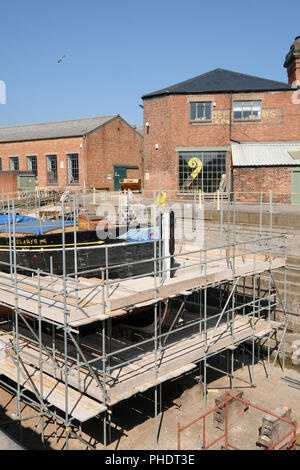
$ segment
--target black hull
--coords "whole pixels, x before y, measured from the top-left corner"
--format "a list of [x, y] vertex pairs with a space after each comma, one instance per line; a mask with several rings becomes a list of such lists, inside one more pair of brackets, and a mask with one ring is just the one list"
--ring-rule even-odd
[[[107, 237], [104, 241], [99, 239], [95, 231], [88, 231], [84, 232], [77, 232], [77, 249], [74, 248], [74, 232], [65, 232], [65, 258], [66, 274], [72, 274], [76, 272], [86, 277], [101, 276], [101, 268], [109, 267], [108, 272], [104, 273], [105, 277], [116, 278], [122, 278], [139, 275], [150, 275], [154, 272], [155, 266], [154, 260], [150, 261], [154, 256], [155, 243], [157, 255], [159, 251], [158, 242], [150, 241], [134, 243], [129, 243], [124, 240], [115, 239]], [[16, 240], [16, 249], [13, 248], [13, 241], [10, 250], [8, 239], [0, 236], [0, 270], [10, 273], [10, 263], [14, 258], [14, 250], [16, 255], [17, 272], [30, 275], [30, 271], [39, 269], [44, 273], [50, 273], [52, 268], [53, 274], [63, 275], [63, 264], [62, 233], [43, 236], [31, 237], [22, 237]], [[129, 264], [138, 261], [138, 264]], [[75, 257], [77, 261], [77, 270], [76, 266]]]

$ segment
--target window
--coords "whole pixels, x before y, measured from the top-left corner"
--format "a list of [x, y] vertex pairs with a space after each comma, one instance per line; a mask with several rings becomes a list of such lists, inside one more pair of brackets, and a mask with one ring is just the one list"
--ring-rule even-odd
[[57, 156], [55, 155], [48, 155], [47, 158], [47, 184], [57, 184]]
[[27, 159], [27, 166], [29, 171], [32, 171], [37, 177], [37, 156], [28, 156]]
[[192, 121], [197, 120], [201, 120], [210, 121], [211, 119], [211, 102], [190, 102], [190, 120]]
[[68, 184], [75, 184], [79, 182], [79, 170], [78, 159], [78, 155], [79, 154], [76, 153], [72, 154], [68, 154]]
[[234, 119], [237, 120], [251, 120], [260, 119], [261, 117], [261, 101], [235, 101], [234, 104]]
[[179, 155], [179, 192], [188, 192], [201, 190], [206, 193], [213, 193], [220, 189], [224, 189], [224, 185], [226, 181], [226, 151], [210, 151], [206, 152], [181, 152]]
[[9, 158], [10, 166], [10, 171], [18, 171], [19, 169], [19, 157], [15, 156], [17, 157], [11, 157]]
[[0, 171], [2, 171], [2, 157], [0, 157]]

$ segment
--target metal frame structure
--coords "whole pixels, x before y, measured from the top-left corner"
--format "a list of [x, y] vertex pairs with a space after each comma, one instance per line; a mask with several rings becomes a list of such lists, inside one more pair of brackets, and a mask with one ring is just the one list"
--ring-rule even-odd
[[[232, 399], [263, 412], [276, 418], [279, 420], [291, 425], [291, 429], [287, 432], [279, 439], [265, 450], [284, 450], [289, 449], [296, 450], [297, 430], [297, 422], [285, 418], [273, 412], [271, 412], [246, 400], [234, 395], [227, 391], [226, 391], [224, 401], [191, 422], [181, 427], [180, 423], [177, 424], [177, 450], [181, 450], [181, 432], [182, 432], [197, 422], [203, 422], [202, 433], [202, 439], [203, 445], [202, 450], [207, 450], [213, 447], [216, 443], [221, 441], [224, 437], [224, 449], [227, 450], [231, 449], [236, 450], [241, 450], [229, 443], [229, 432], [228, 419], [229, 415], [228, 404], [229, 399]], [[208, 444], [206, 440], [206, 418], [219, 409], [225, 407], [225, 414], [224, 433], [213, 441]], [[282, 444], [281, 448], [277, 447]]]
[[[109, 278], [108, 251], [111, 245], [106, 245], [106, 266], [98, 270], [77, 272], [77, 259], [83, 247], [77, 246], [76, 221], [79, 212], [78, 197], [75, 193], [73, 200], [75, 273], [66, 274], [66, 251], [63, 222], [62, 243], [63, 276], [54, 275], [50, 262], [49, 273], [27, 269], [27, 276], [19, 276], [16, 256], [15, 203], [8, 201], [9, 215], [13, 215], [9, 229], [10, 251], [10, 274], [0, 273], [0, 305], [10, 308], [12, 312], [0, 325], [0, 341], [6, 337], [4, 353], [0, 362], [0, 384], [16, 395], [16, 418], [21, 426], [22, 420], [33, 418], [22, 417], [21, 402], [27, 403], [36, 410], [37, 425], [41, 424], [41, 441], [45, 442], [45, 417], [53, 419], [57, 441], [57, 421], [64, 429], [65, 448], [69, 449], [69, 439], [76, 436], [82, 446], [92, 447], [82, 436], [82, 421], [101, 414], [103, 449], [109, 444], [112, 424], [111, 409], [114, 404], [154, 387], [154, 442], [158, 442], [160, 429], [159, 416], [162, 409], [162, 383], [202, 366], [204, 390], [204, 410], [206, 410], [207, 369], [212, 367], [208, 362], [210, 358], [224, 351], [231, 351], [231, 370], [221, 371], [229, 376], [231, 388], [238, 377], [233, 374], [234, 350], [247, 342], [251, 342], [252, 370], [250, 386], [254, 383], [255, 346], [266, 338], [268, 359], [266, 374], [270, 375], [281, 349], [284, 357], [284, 344], [287, 327], [285, 310], [286, 300], [286, 286], [283, 298], [278, 295], [272, 275], [274, 257], [281, 255], [279, 266], [284, 267], [284, 285], [286, 284], [285, 261], [287, 257], [286, 237], [272, 234], [272, 193], [270, 197], [270, 233], [264, 236], [260, 225], [258, 237], [238, 241], [235, 224], [235, 201], [228, 203], [225, 211], [222, 194], [220, 200], [221, 222], [215, 238], [220, 240], [215, 246], [175, 253], [175, 259], [183, 262], [174, 268], [179, 278], [182, 272], [182, 287], [168, 282], [169, 266], [166, 270], [165, 261], [172, 256], [162, 256], [161, 243], [155, 244], [152, 259], [153, 271], [147, 275], [147, 283], [152, 289], [146, 300], [142, 295], [137, 304], [125, 299], [119, 308], [109, 309], [109, 301], [128, 283], [144, 282], [144, 276], [113, 280]], [[121, 315], [145, 306], [153, 309], [153, 334], [132, 344], [122, 345], [113, 339], [113, 320]], [[92, 358], [80, 336], [80, 328], [96, 321], [98, 326]], [[271, 362], [271, 339], [280, 325], [282, 329], [282, 337], [273, 362]], [[218, 313], [211, 313], [208, 297], [211, 288], [219, 289]], [[80, 400], [87, 400], [88, 406], [94, 407], [96, 413], [83, 416], [77, 412]], [[2, 366], [6, 361], [15, 366], [14, 387], [5, 377], [6, 373]], [[179, 303], [167, 330], [163, 324], [170, 303]], [[96, 317], [88, 317], [86, 306], [97, 300], [99, 308]], [[53, 389], [63, 386], [63, 402], [47, 389], [50, 378]], [[282, 305], [283, 317], [281, 322], [272, 322], [272, 317], [278, 305]], [[221, 266], [227, 277], [211, 279], [216, 265]], [[155, 222], [162, 209], [154, 203], [158, 199], [154, 193], [152, 208]], [[100, 279], [96, 284], [88, 280], [82, 286], [81, 279], [92, 274]], [[245, 277], [252, 280], [252, 299], [246, 292]], [[6, 284], [7, 293], [13, 294], [13, 301], [2, 295], [1, 282]], [[188, 302], [197, 304], [197, 312], [188, 316]], [[80, 311], [86, 319], [74, 321], [72, 311]], [[198, 198], [194, 197], [193, 217], [198, 217]], [[191, 359], [179, 365], [177, 354], [185, 355]], [[61, 198], [62, 220], [64, 221], [65, 197]], [[262, 294], [261, 280], [266, 280], [268, 286]], [[131, 264], [142, 263], [138, 260]]]

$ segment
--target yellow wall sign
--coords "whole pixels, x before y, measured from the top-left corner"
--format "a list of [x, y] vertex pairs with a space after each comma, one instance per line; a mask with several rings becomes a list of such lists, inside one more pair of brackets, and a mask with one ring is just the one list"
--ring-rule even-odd
[[194, 179], [195, 179], [202, 169], [203, 166], [201, 161], [199, 158], [193, 157], [188, 162], [188, 166], [191, 168], [195, 168], [193, 172], [189, 175]]

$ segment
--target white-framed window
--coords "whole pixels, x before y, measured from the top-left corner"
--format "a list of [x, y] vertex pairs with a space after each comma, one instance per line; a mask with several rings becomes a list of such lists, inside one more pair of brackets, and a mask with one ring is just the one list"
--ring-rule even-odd
[[233, 114], [234, 120], [252, 120], [261, 119], [261, 101], [234, 101]]
[[46, 156], [47, 160], [47, 184], [57, 184], [57, 155], [48, 155]]
[[210, 121], [211, 119], [212, 113], [211, 109], [212, 107], [212, 103], [210, 102], [190, 102], [190, 121], [194, 121], [198, 120], [202, 121], [202, 120], [206, 121]]
[[78, 155], [77, 153], [67, 154], [68, 168], [68, 184], [75, 184], [79, 182], [79, 168]]
[[27, 156], [27, 167], [29, 171], [32, 171], [37, 177], [37, 156], [35, 155], [31, 155], [33, 156]]
[[19, 157], [17, 156], [12, 156], [14, 157], [9, 157], [10, 171], [18, 171], [19, 169]]

